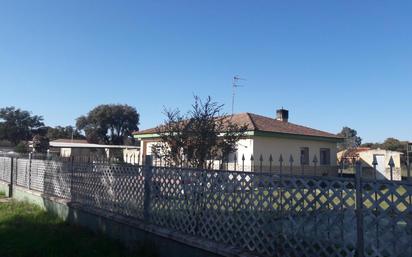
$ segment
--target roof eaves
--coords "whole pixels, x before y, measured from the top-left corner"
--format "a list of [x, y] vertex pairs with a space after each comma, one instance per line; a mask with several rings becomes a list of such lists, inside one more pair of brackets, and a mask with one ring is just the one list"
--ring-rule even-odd
[[270, 137], [284, 137], [291, 138], [295, 137], [301, 139], [318, 140], [325, 141], [342, 142], [344, 138], [334, 137], [312, 135], [298, 134], [291, 133], [279, 132], [268, 131], [256, 130], [254, 134], [255, 136]]

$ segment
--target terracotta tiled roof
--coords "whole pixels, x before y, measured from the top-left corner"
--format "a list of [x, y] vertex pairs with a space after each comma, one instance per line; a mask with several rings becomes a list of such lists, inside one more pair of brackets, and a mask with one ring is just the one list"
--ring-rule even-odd
[[359, 157], [359, 153], [371, 150], [371, 148], [367, 147], [360, 147], [352, 149], [344, 150], [338, 153], [338, 155], [342, 156], [344, 158], [349, 158], [347, 159], [355, 158]]
[[[241, 114], [236, 114], [231, 117], [231, 122], [240, 126], [242, 125], [246, 125], [248, 131], [272, 132], [275, 133], [288, 134], [308, 136], [321, 137], [335, 139], [342, 139], [334, 134], [326, 132], [287, 122], [280, 121], [272, 118], [259, 115], [251, 113], [239, 113]], [[157, 127], [148, 129], [133, 133], [134, 135], [153, 134], [157, 132]]]

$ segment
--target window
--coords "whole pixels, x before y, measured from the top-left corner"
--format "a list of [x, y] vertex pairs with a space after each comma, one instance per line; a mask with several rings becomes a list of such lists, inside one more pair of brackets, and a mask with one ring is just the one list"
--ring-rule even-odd
[[301, 147], [300, 152], [300, 161], [301, 165], [308, 165], [309, 163], [309, 148], [307, 147]]
[[320, 151], [320, 165], [330, 165], [330, 149], [328, 148], [321, 148]]

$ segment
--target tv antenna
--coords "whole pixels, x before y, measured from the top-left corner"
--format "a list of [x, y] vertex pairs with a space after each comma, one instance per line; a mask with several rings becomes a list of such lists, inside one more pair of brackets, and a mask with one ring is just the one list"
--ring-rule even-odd
[[233, 78], [232, 87], [232, 115], [234, 114], [234, 110], [235, 98], [236, 88], [241, 87], [245, 86], [243, 85], [238, 84], [239, 82], [240, 81], [246, 81], [246, 79], [242, 78], [237, 75], [236, 74]]

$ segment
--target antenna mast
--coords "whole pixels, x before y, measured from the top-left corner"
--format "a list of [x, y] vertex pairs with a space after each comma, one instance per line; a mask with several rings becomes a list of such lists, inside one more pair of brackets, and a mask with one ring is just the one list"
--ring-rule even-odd
[[233, 78], [232, 87], [232, 115], [234, 114], [234, 110], [235, 98], [236, 88], [241, 87], [243, 87], [243, 85], [240, 85], [238, 84], [239, 80], [247, 80], [242, 78], [241, 78], [237, 75], [236, 74]]

